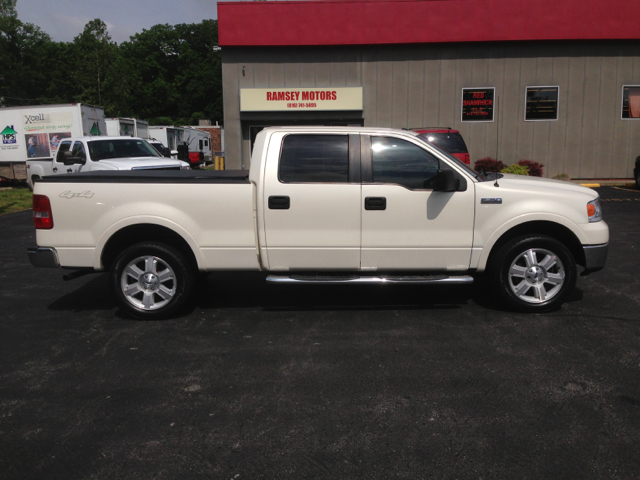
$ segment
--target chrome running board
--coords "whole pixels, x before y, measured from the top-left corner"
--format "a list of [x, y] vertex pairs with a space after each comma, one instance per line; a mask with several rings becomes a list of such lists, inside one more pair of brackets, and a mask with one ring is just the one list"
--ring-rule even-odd
[[284, 276], [270, 275], [266, 279], [267, 282], [274, 283], [292, 283], [316, 285], [331, 284], [398, 284], [402, 283], [409, 284], [469, 284], [473, 283], [473, 277], [469, 276], [426, 275], [424, 276], [351, 276], [347, 275], [343, 276], [299, 275]]

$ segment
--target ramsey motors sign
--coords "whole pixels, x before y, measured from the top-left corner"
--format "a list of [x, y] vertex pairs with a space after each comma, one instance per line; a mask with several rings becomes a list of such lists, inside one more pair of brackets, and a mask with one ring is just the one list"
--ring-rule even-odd
[[317, 88], [262, 88], [240, 89], [240, 111], [244, 112], [267, 111], [300, 111], [363, 110], [363, 87]]

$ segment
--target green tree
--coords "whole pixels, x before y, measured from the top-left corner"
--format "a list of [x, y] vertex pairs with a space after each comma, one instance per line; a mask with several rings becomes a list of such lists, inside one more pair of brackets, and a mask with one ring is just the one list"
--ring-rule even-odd
[[94, 19], [86, 24], [83, 32], [74, 38], [74, 49], [76, 65], [72, 77], [78, 87], [78, 96], [80, 101], [102, 106], [105, 92], [105, 82], [112, 66], [116, 61], [118, 54], [117, 44], [111, 40], [106, 24], [101, 19]]
[[56, 51], [57, 47], [50, 37], [38, 27], [32, 24], [22, 22], [18, 19], [15, 8], [16, 0], [0, 0], [0, 98], [3, 105], [14, 105], [44, 103], [48, 101], [46, 97], [48, 78], [51, 69], [55, 67], [55, 56], [51, 54]]
[[200, 24], [157, 25], [131, 37], [130, 41], [121, 44], [121, 53], [131, 66], [132, 77], [131, 82], [133, 110], [144, 118], [170, 117], [178, 123], [178, 119], [193, 121], [193, 112], [202, 112], [202, 118], [222, 121], [222, 101], [221, 68], [219, 54], [213, 51], [218, 39], [217, 20], [205, 20]]

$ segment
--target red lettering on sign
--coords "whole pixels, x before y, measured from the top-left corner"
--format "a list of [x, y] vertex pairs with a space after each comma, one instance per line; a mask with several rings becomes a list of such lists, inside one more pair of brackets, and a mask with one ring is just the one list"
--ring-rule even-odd
[[337, 92], [335, 91], [333, 91], [331, 92], [332, 96], [332, 100], [337, 100]]
[[307, 91], [303, 91], [302, 94], [302, 100], [305, 101], [305, 100], [308, 101], [309, 99], [309, 92]]

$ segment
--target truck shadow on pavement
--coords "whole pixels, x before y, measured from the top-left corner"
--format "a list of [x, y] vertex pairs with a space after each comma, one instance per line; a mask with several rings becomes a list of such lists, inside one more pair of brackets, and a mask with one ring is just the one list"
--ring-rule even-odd
[[[497, 300], [486, 286], [480, 281], [468, 286], [412, 285], [408, 284], [382, 285], [278, 285], [266, 283], [264, 273], [215, 273], [199, 280], [190, 308], [180, 316], [187, 316], [196, 309], [206, 309], [260, 308], [266, 311], [379, 310], [446, 310], [478, 307], [491, 310], [511, 311]], [[84, 280], [82, 285], [49, 304], [47, 308], [53, 311], [69, 311], [78, 312], [116, 310], [115, 315], [120, 318], [133, 318], [126, 313], [119, 310], [108, 285], [108, 275], [103, 273]], [[582, 300], [583, 292], [577, 288], [566, 302], [575, 302]], [[63, 284], [63, 288], [73, 287], [73, 281]]]

